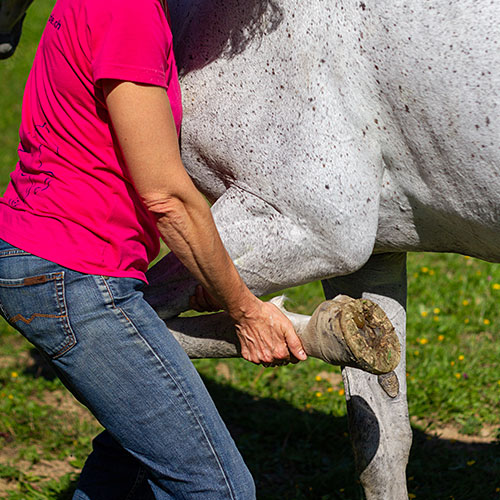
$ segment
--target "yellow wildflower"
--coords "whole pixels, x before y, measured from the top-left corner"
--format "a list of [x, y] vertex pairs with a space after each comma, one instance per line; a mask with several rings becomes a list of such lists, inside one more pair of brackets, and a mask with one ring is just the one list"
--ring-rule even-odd
[[428, 343], [429, 342], [428, 339], [424, 338], [420, 340], [420, 344], [424, 345]]
[[421, 310], [421, 315], [422, 317], [426, 317], [428, 316], [428, 312], [424, 310], [422, 312]]
[[312, 405], [309, 403], [308, 403], [305, 405], [306, 409], [310, 409]]
[[437, 308], [437, 307], [433, 309], [434, 314], [436, 314], [436, 315], [440, 313], [441, 312], [440, 308]]
[[333, 393], [333, 388], [332, 387], [328, 387], [327, 390], [327, 392], [331, 393], [332, 391]]
[[428, 267], [422, 267], [421, 270], [422, 273], [428, 273], [429, 270]]
[[345, 391], [344, 389], [340, 389], [338, 392], [339, 397], [340, 396], [344, 396], [345, 392]]
[[463, 361], [464, 359], [464, 355], [459, 355], [458, 358], [459, 361]]
[[484, 325], [490, 325], [491, 321], [490, 323], [490, 320], [485, 318], [483, 321]]
[[496, 290], [500, 290], [500, 283], [494, 283], [492, 286], [493, 289]]
[[17, 378], [18, 377], [18, 373], [15, 371], [14, 370], [11, 374], [12, 379], [13, 378]]
[[464, 321], [465, 324], [468, 324], [470, 322], [469, 318], [466, 318]]
[[413, 276], [415, 278], [416, 278], [420, 275], [418, 273], [414, 273]]
[[440, 320], [439, 317], [440, 316], [434, 316], [433, 319], [433, 321], [438, 322]]
[[435, 275], [435, 271], [431, 269], [430, 271], [429, 269], [429, 275], [431, 276]]
[[11, 394], [9, 394], [8, 397], [8, 399], [13, 400], [14, 398], [15, 397]]
[[455, 377], [458, 379], [462, 378], [461, 377], [461, 374], [459, 373], [455, 373]]
[[450, 364], [452, 366], [456, 365], [455, 364], [455, 361], [451, 361]]
[[322, 379], [320, 375], [316, 375], [315, 380], [317, 381], [321, 381]]
[[442, 334], [438, 336], [438, 341], [443, 341], [445, 337], [444, 338], [444, 334], [443, 336]]
[[465, 298], [462, 302], [463, 306], [468, 306], [470, 303], [470, 301], [466, 299]]
[[415, 350], [414, 353], [415, 356], [419, 356], [419, 354], [420, 354], [418, 350]]
[[322, 392], [319, 391], [315, 393], [315, 396], [318, 398], [322, 397]]
[[475, 464], [477, 462], [474, 460], [469, 460], [471, 461], [467, 461], [467, 466], [471, 466]]

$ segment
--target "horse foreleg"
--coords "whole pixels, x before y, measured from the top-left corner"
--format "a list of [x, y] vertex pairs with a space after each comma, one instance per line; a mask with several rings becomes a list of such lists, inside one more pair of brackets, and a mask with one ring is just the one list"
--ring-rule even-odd
[[393, 373], [383, 376], [374, 375], [352, 368], [344, 368], [343, 372], [349, 420], [350, 433], [357, 467], [367, 500], [404, 500], [408, 498], [406, 483], [406, 470], [411, 442], [411, 436], [406, 395], [405, 346], [406, 294], [406, 254], [385, 254], [373, 256], [363, 268], [352, 275], [325, 280], [323, 284], [327, 298], [343, 293], [372, 300], [381, 306], [392, 322], [400, 339], [402, 356], [401, 361]]
[[[380, 307], [365, 299], [357, 300], [344, 296], [339, 296], [332, 300], [324, 302], [316, 309], [312, 316], [301, 315], [287, 312], [282, 306], [280, 297], [273, 300], [289, 318], [302, 341], [307, 354], [322, 360], [330, 364], [356, 367], [374, 373], [388, 373], [398, 364], [400, 356], [399, 342], [392, 325]], [[240, 347], [233, 321], [226, 313], [219, 313], [203, 316], [171, 319], [166, 321], [168, 328], [191, 358], [223, 358], [240, 356]]]

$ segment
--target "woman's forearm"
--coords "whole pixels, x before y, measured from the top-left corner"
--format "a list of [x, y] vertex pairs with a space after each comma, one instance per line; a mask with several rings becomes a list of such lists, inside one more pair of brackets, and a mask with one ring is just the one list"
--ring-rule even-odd
[[243, 283], [221, 241], [207, 203], [191, 181], [182, 164], [178, 147], [178, 140], [167, 94], [163, 88], [139, 85], [128, 82], [106, 82], [104, 87], [111, 119], [134, 185], [146, 206], [156, 217], [159, 231], [167, 245], [210, 294], [236, 319], [254, 302], [255, 298]]
[[199, 194], [198, 199], [183, 201], [176, 198], [172, 198], [149, 209], [156, 215], [158, 228], [163, 239], [167, 245], [202, 285], [233, 318], [237, 320], [254, 306], [255, 297], [250, 292], [242, 280], [222, 243], [211, 214], [209, 207], [203, 197]]
[[170, 248], [193, 275], [233, 318], [241, 345], [241, 353], [244, 358], [255, 363], [289, 360], [292, 355], [298, 359], [306, 359], [302, 345], [289, 320], [272, 304], [262, 302], [251, 293], [243, 282], [222, 243], [207, 203], [192, 182], [181, 161], [175, 126], [167, 94], [163, 88], [109, 80], [104, 80], [103, 88], [111, 120], [131, 178], [138, 193], [146, 206], [156, 217], [160, 234]]

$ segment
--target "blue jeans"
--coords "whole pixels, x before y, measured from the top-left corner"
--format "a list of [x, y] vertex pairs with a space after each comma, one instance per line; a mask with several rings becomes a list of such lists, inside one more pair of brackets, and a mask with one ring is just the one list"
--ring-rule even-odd
[[79, 500], [172, 499], [252, 499], [256, 497], [253, 480], [198, 374], [185, 353], [153, 310], [143, 298], [141, 280], [82, 274], [29, 254], [0, 240], [0, 313], [47, 357], [63, 382], [80, 401], [86, 405], [106, 430], [94, 440], [94, 448], [85, 465], [74, 498]]

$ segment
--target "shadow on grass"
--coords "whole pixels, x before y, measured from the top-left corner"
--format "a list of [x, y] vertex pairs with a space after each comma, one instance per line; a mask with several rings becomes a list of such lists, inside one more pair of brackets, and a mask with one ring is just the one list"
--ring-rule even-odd
[[[206, 378], [205, 382], [221, 414], [254, 476], [257, 486], [259, 500], [294, 499], [331, 499], [356, 500], [364, 498], [355, 471], [348, 435], [347, 417], [333, 417], [314, 410], [301, 411], [282, 400], [256, 398], [246, 393]], [[413, 443], [408, 470], [408, 489], [417, 499], [434, 500], [472, 500], [500, 498], [500, 492], [495, 490], [500, 487], [500, 447], [498, 443], [481, 444], [475, 443], [469, 444], [432, 437], [417, 429], [413, 429]], [[72, 482], [69, 488], [53, 497], [58, 500], [70, 500], [77, 482]], [[41, 368], [37, 375], [51, 378], [52, 373]]]

